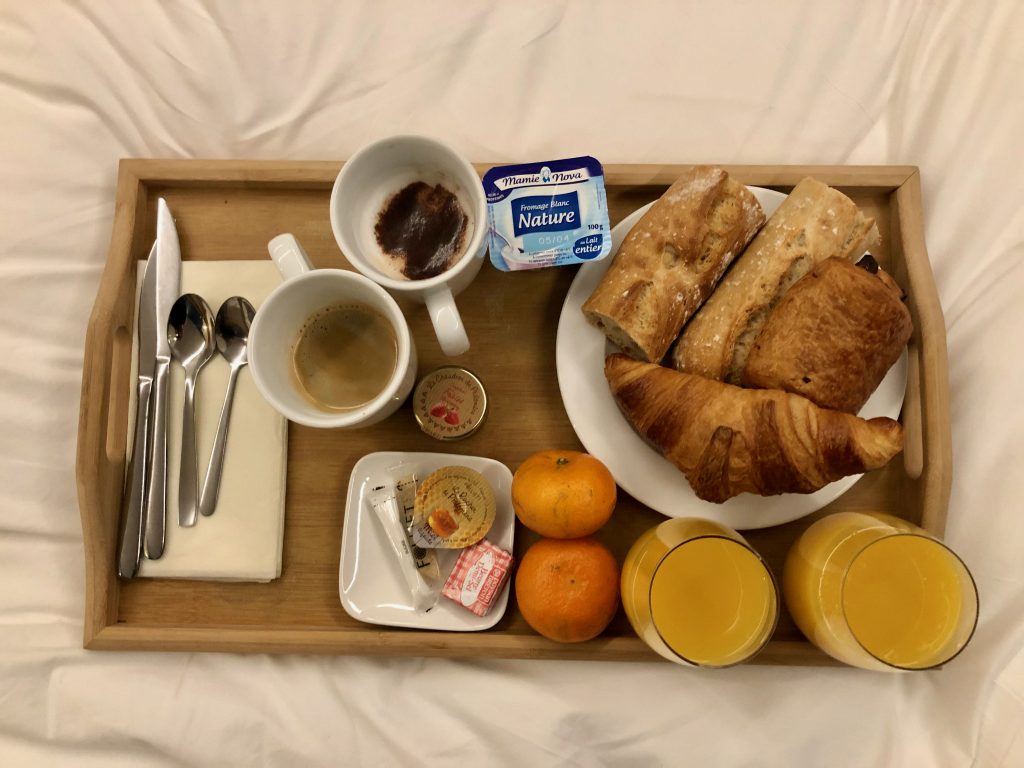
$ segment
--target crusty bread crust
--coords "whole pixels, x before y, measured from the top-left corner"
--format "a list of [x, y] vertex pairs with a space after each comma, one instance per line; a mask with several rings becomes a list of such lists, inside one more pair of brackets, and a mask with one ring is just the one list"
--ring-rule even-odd
[[878, 232], [872, 219], [863, 215], [852, 201], [841, 193], [811, 178], [806, 178], [798, 184], [736, 262], [707, 301], [685, 328], [672, 353], [671, 362], [675, 369], [738, 384], [749, 353], [772, 309], [791, 287], [818, 263], [832, 256], [854, 260], [878, 241]]
[[585, 317], [628, 355], [646, 361], [661, 361], [686, 322], [708, 297], [731, 262], [764, 223], [764, 214], [754, 195], [719, 168], [698, 165], [684, 173], [648, 211], [626, 237], [596, 289], [583, 306]]

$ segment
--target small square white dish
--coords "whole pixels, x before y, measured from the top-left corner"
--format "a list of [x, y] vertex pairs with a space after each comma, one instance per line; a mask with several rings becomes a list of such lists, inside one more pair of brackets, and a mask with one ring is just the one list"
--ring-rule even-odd
[[[443, 631], [478, 631], [490, 628], [500, 620], [506, 609], [510, 586], [506, 584], [491, 611], [485, 617], [480, 617], [441, 595], [432, 610], [418, 614], [412, 607], [410, 595], [394, 553], [383, 529], [366, 502], [367, 492], [389, 475], [391, 468], [405, 462], [420, 481], [434, 471], [446, 466], [465, 466], [480, 472], [488, 482], [495, 494], [496, 514], [494, 524], [485, 538], [505, 551], [512, 552], [515, 516], [511, 501], [512, 472], [502, 463], [488, 458], [437, 453], [397, 452], [377, 452], [366, 455], [357, 462], [350, 477], [343, 525], [339, 574], [339, 592], [342, 605], [348, 614], [359, 621], [381, 625]], [[448, 577], [460, 550], [438, 551], [443, 579]]]

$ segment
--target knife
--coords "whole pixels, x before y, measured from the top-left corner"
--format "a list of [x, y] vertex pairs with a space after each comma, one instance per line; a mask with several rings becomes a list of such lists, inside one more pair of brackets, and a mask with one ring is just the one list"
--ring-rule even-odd
[[145, 496], [145, 471], [147, 464], [147, 452], [150, 396], [152, 384], [155, 352], [154, 317], [156, 286], [155, 254], [157, 249], [155, 242], [147, 260], [139, 300], [136, 323], [138, 336], [137, 351], [138, 358], [135, 433], [123, 501], [123, 529], [118, 562], [118, 573], [122, 578], [131, 579], [137, 574], [142, 550], [142, 525]]
[[179, 295], [181, 261], [179, 240], [174, 221], [165, 200], [161, 197], [158, 201], [156, 254], [155, 264], [156, 278], [154, 309], [155, 326], [152, 330], [155, 350], [149, 431], [147, 475], [148, 479], [144, 512], [145, 526], [144, 552], [147, 558], [155, 560], [162, 556], [165, 541], [166, 479], [167, 449], [166, 434], [167, 379], [170, 360], [170, 350], [167, 332], [167, 323], [172, 305]]

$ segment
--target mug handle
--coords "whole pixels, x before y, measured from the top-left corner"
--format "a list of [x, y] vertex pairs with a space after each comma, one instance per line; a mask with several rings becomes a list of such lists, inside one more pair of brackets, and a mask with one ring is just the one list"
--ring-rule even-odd
[[268, 250], [272, 259], [285, 281], [293, 278], [312, 270], [313, 268], [308, 256], [292, 233], [283, 233], [270, 240], [268, 244]]
[[447, 286], [426, 292], [424, 300], [442, 350], [447, 356], [453, 357], [463, 354], [469, 349], [470, 345], [465, 329], [451, 291]]

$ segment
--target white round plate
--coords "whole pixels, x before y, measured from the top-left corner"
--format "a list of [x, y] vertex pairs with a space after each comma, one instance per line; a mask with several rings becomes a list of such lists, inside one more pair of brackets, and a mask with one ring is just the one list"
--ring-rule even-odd
[[[600, 331], [586, 322], [581, 309], [609, 266], [625, 236], [651, 205], [647, 205], [630, 214], [612, 229], [612, 250], [608, 258], [581, 267], [568, 293], [561, 312], [556, 341], [556, 368], [562, 399], [572, 425], [587, 451], [605, 463], [618, 483], [626, 492], [647, 506], [670, 517], [699, 516], [745, 531], [787, 523], [816, 511], [842, 495], [859, 479], [860, 475], [845, 477], [811, 494], [787, 494], [765, 497], [744, 493], [719, 505], [698, 499], [683, 474], [640, 437], [622, 415], [610, 391], [604, 375], [605, 355], [617, 350]], [[907, 375], [907, 359], [905, 351], [859, 413], [864, 418], [883, 416], [897, 418], [902, 407]], [[787, 195], [772, 190], [750, 186], [769, 218]]]

